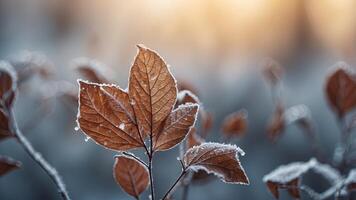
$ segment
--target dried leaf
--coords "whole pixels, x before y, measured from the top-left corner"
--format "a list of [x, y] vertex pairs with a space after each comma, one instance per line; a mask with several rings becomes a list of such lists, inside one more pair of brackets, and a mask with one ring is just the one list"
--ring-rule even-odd
[[245, 173], [243, 168], [240, 163], [238, 154], [244, 155], [244, 153], [241, 149], [234, 145], [230, 145], [215, 143], [204, 143], [188, 150], [185, 154], [183, 160], [186, 169], [190, 169], [194, 171], [203, 170], [209, 173], [212, 173], [217, 176], [223, 181], [227, 183], [240, 184], [249, 184], [249, 180]]
[[272, 59], [266, 59], [263, 67], [263, 74], [267, 82], [274, 86], [275, 85], [279, 82], [283, 73], [283, 68], [280, 66], [281, 65]]
[[87, 79], [92, 82], [99, 83], [109, 83], [109, 81], [103, 76], [104, 72], [103, 72], [106, 68], [104, 65], [97, 61], [92, 59], [84, 58], [78, 58], [73, 61], [72, 62], [78, 72], [86, 79]]
[[191, 92], [187, 90], [182, 90], [184, 91], [179, 91], [178, 95], [177, 96], [177, 100], [175, 108], [176, 107], [180, 106], [178, 105], [183, 105], [187, 103], [195, 103], [200, 104], [200, 102], [197, 96], [195, 95]]
[[16, 161], [11, 158], [5, 156], [1, 156], [0, 154], [0, 176], [2, 176], [7, 173], [13, 170], [20, 168], [21, 164], [19, 161]]
[[234, 137], [232, 136], [240, 137], [244, 135], [247, 129], [247, 112], [244, 110], [240, 110], [240, 111], [232, 113], [226, 117], [225, 118], [222, 125], [222, 132], [228, 137]]
[[318, 162], [314, 159], [309, 160], [311, 161], [305, 162], [296, 162], [281, 166], [276, 169], [263, 177], [263, 181], [266, 183], [268, 188], [272, 194], [277, 200], [279, 196], [278, 189], [279, 188], [286, 188], [291, 196], [295, 198], [300, 198], [299, 185], [299, 181], [302, 175], [318, 165]]
[[178, 144], [185, 138], [189, 131], [192, 126], [193, 128], [197, 116], [199, 105], [195, 104], [188, 103], [184, 105], [181, 105], [176, 109], [169, 115], [161, 132], [155, 136], [154, 135], [153, 142], [153, 147], [155, 151], [162, 151], [167, 150], [173, 147]]
[[133, 117], [133, 110], [129, 102], [129, 98], [127, 93], [118, 87], [111, 85], [103, 85], [91, 83], [79, 80], [78, 82], [80, 88], [79, 95], [79, 101], [78, 124], [82, 131], [90, 137], [96, 142], [110, 149], [122, 151], [144, 146], [144, 144], [140, 136]]
[[13, 134], [12, 135], [11, 130], [10, 128], [8, 115], [3, 111], [4, 110], [0, 108], [0, 141], [7, 138], [12, 136]]
[[200, 109], [201, 123], [201, 134], [203, 138], [206, 138], [208, 134], [208, 133], [211, 129], [213, 124], [213, 115], [205, 110], [204, 109]]
[[335, 71], [331, 74], [327, 80], [326, 87], [326, 93], [330, 105], [335, 111], [339, 117], [343, 117], [346, 113], [354, 109], [356, 105], [356, 89], [355, 74], [353, 70], [345, 63], [338, 63]]
[[149, 136], [154, 137], [161, 131], [164, 125], [165, 119], [169, 116], [176, 101], [177, 93], [177, 89], [176, 82], [163, 59], [155, 52], [142, 46], [138, 46], [139, 51], [131, 68], [129, 82], [129, 96], [135, 112], [138, 125], [141, 133], [144, 137]]
[[141, 163], [130, 157], [124, 156], [125, 155], [121, 155], [116, 157], [116, 160], [114, 166], [114, 177], [117, 183], [121, 186], [123, 190], [132, 196], [136, 197], [137, 198], [142, 192], [146, 190], [149, 185], [149, 174], [147, 168]]
[[284, 109], [283, 105], [280, 102], [278, 105], [277, 103], [276, 109], [274, 112], [274, 113], [267, 128], [267, 134], [269, 138], [273, 141], [274, 141], [281, 135], [285, 128]]
[[13, 68], [10, 64], [4, 61], [0, 61], [0, 108], [4, 108], [6, 109], [10, 108], [13, 102], [15, 97], [16, 87], [17, 78], [16, 73]]

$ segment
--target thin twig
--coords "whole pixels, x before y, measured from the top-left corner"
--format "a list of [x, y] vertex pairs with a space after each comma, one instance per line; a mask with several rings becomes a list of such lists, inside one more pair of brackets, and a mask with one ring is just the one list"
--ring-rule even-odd
[[180, 175], [174, 183], [165, 194], [162, 199], [163, 200], [165, 200], [171, 192], [179, 182], [184, 175], [185, 175], [187, 171], [184, 169], [183, 169]]
[[153, 200], [155, 200], [153, 180], [152, 165], [153, 157], [152, 152], [149, 156], [148, 154], [148, 159], [149, 163], [148, 166], [149, 176], [150, 182], [151, 198]]
[[20, 145], [21, 145], [30, 157], [41, 167], [50, 178], [57, 187], [58, 191], [63, 199], [66, 200], [70, 200], [70, 198], [66, 189], [65, 185], [62, 180], [56, 169], [49, 164], [43, 157], [40, 153], [35, 150], [32, 145], [22, 133], [18, 127], [17, 121], [16, 120], [13, 114], [13, 112], [10, 108], [9, 114], [12, 126], [12, 131]]

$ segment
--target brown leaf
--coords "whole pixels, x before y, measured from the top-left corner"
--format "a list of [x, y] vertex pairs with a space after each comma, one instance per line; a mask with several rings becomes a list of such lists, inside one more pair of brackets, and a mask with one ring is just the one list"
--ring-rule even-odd
[[281, 135], [285, 128], [284, 109], [283, 105], [280, 103], [278, 103], [275, 110], [273, 115], [267, 127], [267, 136], [273, 141], [274, 141]]
[[175, 108], [176, 107], [180, 106], [178, 105], [183, 105], [187, 103], [195, 103], [200, 104], [200, 102], [197, 96], [195, 95], [191, 92], [187, 90], [182, 90], [184, 91], [180, 91], [177, 96], [177, 100]]
[[209, 112], [205, 111], [207, 110], [201, 109], [200, 108], [201, 124], [201, 134], [203, 138], [206, 138], [208, 134], [208, 133], [211, 129], [213, 124], [213, 115]]
[[183, 162], [186, 169], [190, 169], [194, 171], [203, 170], [209, 173], [212, 173], [217, 176], [223, 181], [227, 183], [238, 184], [249, 184], [249, 180], [245, 173], [243, 168], [240, 163], [238, 154], [244, 155], [244, 152], [239, 148], [234, 145], [230, 145], [215, 143], [204, 143], [188, 150], [185, 154], [183, 158]]
[[20, 168], [21, 164], [19, 161], [16, 161], [11, 158], [5, 156], [1, 156], [0, 154], [0, 176], [2, 176], [7, 173], [13, 170]]
[[288, 189], [287, 190], [290, 195], [291, 196], [296, 199], [300, 199], [300, 195], [299, 186], [300, 180], [301, 179], [297, 178], [293, 180], [288, 183], [287, 184]]
[[205, 142], [203, 138], [202, 138], [197, 134], [196, 129], [194, 126], [193, 128], [191, 128], [188, 134], [186, 142], [187, 149], [189, 149], [195, 146], [201, 145], [204, 141]]
[[176, 101], [177, 93], [177, 88], [175, 80], [163, 59], [155, 52], [143, 46], [138, 46], [139, 50], [132, 67], [131, 68], [129, 82], [129, 96], [135, 112], [138, 125], [140, 131], [143, 136], [150, 136], [152, 137], [158, 134], [162, 129], [165, 119], [169, 116]]
[[355, 72], [345, 63], [338, 63], [335, 71], [328, 77], [326, 85], [326, 93], [330, 105], [335, 111], [339, 117], [343, 117], [346, 113], [354, 109], [356, 105], [356, 91]]
[[167, 150], [173, 147], [178, 144], [185, 138], [189, 131], [191, 127], [193, 127], [196, 120], [197, 115], [199, 107], [199, 104], [194, 104], [188, 103], [184, 105], [181, 105], [176, 109], [169, 115], [161, 132], [155, 136], [154, 135], [153, 142], [153, 149], [156, 151], [162, 151]]
[[13, 134], [12, 135], [11, 130], [10, 128], [8, 115], [3, 111], [4, 110], [0, 108], [0, 140], [2, 140], [12, 136]]
[[16, 73], [12, 66], [8, 63], [4, 61], [0, 61], [0, 108], [6, 108], [6, 109], [10, 108], [14, 100], [15, 96], [16, 88], [16, 84], [17, 80]]
[[279, 187], [278, 183], [273, 182], [271, 181], [267, 181], [266, 183], [269, 190], [276, 199], [279, 199], [279, 193], [278, 189]]
[[272, 59], [266, 59], [266, 60], [263, 67], [263, 74], [267, 82], [268, 82], [273, 86], [277, 84], [280, 80], [283, 73], [283, 69], [278, 62], [277, 62]]
[[123, 190], [132, 196], [136, 197], [137, 198], [142, 192], [146, 190], [149, 185], [149, 174], [147, 168], [141, 163], [130, 157], [124, 156], [125, 155], [121, 155], [116, 157], [116, 160], [114, 166], [114, 177], [117, 183], [121, 186]]
[[237, 136], [235, 137], [240, 137], [244, 135], [246, 131], [247, 127], [247, 112], [244, 110], [240, 110], [240, 111], [232, 113], [225, 118], [223, 122], [222, 129], [223, 133], [228, 137]]
[[86, 58], [78, 58], [73, 61], [77, 71], [86, 79], [87, 79], [92, 82], [99, 83], [109, 83], [109, 82], [104, 76], [102, 71], [106, 68], [104, 65], [95, 60], [90, 59]]
[[110, 149], [122, 151], [144, 146], [144, 144], [140, 136], [133, 117], [133, 110], [129, 102], [128, 94], [120, 88], [113, 85], [103, 85], [91, 83], [79, 80], [78, 82], [80, 88], [78, 121], [78, 125], [84, 133], [85, 133], [96, 142]]

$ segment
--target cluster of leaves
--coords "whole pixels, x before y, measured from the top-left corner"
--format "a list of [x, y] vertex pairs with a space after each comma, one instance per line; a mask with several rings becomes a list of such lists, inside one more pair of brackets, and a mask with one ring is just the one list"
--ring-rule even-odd
[[[13, 111], [13, 106], [15, 99], [18, 86], [20, 86], [32, 76], [38, 73], [42, 76], [47, 76], [49, 75], [43, 66], [36, 57], [29, 56], [33, 54], [26, 54], [28, 56], [21, 60], [12, 60], [13, 65], [5, 61], [0, 61], [0, 141], [9, 138], [15, 138], [19, 144], [23, 147], [26, 152], [46, 173], [50, 178], [55, 183], [62, 198], [66, 200], [70, 199], [63, 183], [58, 173], [42, 156], [42, 155], [35, 150], [32, 145], [22, 133], [17, 124]], [[20, 162], [8, 157], [0, 155], [0, 176], [1, 176], [15, 169], [17, 169], [21, 166], [21, 162]]]
[[[180, 160], [182, 168], [181, 174], [162, 199], [171, 198], [171, 192], [175, 187], [188, 172], [197, 172], [202, 171], [216, 175], [224, 182], [230, 183], [249, 184], [248, 179], [239, 161], [239, 156], [244, 154], [242, 150], [234, 145], [206, 142], [196, 134], [195, 123], [199, 112], [202, 116], [203, 132], [207, 132], [211, 125], [211, 118], [208, 113], [198, 107], [200, 103], [196, 96], [188, 91], [177, 92], [177, 84], [164, 60], [155, 52], [139, 44], [138, 53], [131, 68], [128, 89], [124, 89], [112, 84], [107, 84], [89, 70], [81, 73], [100, 83], [79, 80], [79, 94], [78, 127], [90, 138], [100, 145], [112, 150], [122, 152], [115, 157], [114, 172], [115, 179], [122, 189], [132, 196], [138, 199], [141, 193], [150, 185], [151, 191], [151, 198], [155, 200], [154, 185], [152, 174], [152, 161], [156, 152], [168, 150], [181, 143], [185, 146]], [[231, 134], [241, 134], [246, 127], [242, 122], [235, 128], [234, 119], [244, 120], [244, 115], [230, 116], [225, 125], [224, 132]], [[143, 149], [147, 157], [147, 162], [127, 151], [139, 148]], [[189, 135], [184, 145], [182, 141]]]
[[[276, 98], [278, 102], [276, 106], [276, 110], [267, 129], [267, 133], [271, 138], [276, 139], [284, 130], [287, 124], [295, 122], [303, 129], [314, 142], [314, 148], [316, 156], [325, 163], [321, 164], [316, 159], [312, 159], [308, 162], [297, 162], [281, 166], [264, 177], [264, 181], [275, 198], [279, 198], [278, 188], [286, 189], [293, 198], [298, 199], [301, 197], [300, 190], [305, 191], [308, 195], [314, 199], [325, 199], [334, 195], [336, 197], [349, 195], [351, 191], [355, 189], [354, 169], [352, 169], [355, 163], [351, 160], [352, 132], [354, 127], [353, 116], [351, 121], [346, 119], [350, 115], [356, 106], [356, 80], [355, 74], [351, 68], [345, 63], [336, 63], [336, 65], [326, 81], [325, 91], [328, 103], [335, 113], [337, 121], [340, 125], [341, 139], [340, 149], [335, 150], [334, 160], [329, 160], [320, 158], [320, 147], [317, 143], [316, 136], [313, 130], [312, 122], [310, 112], [305, 105], [293, 106], [285, 111], [279, 97]], [[312, 170], [329, 180], [330, 188], [322, 193], [318, 193], [314, 190], [306, 185], [302, 185], [302, 176], [310, 170]], [[280, 66], [275, 63], [271, 65], [267, 65], [265, 74], [267, 79], [273, 85], [280, 84], [281, 80]], [[346, 174], [349, 170], [349, 175]]]

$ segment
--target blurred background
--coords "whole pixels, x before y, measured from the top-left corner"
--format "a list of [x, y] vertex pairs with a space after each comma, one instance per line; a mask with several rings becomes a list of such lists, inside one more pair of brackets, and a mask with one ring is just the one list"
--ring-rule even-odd
[[[115, 182], [112, 176], [113, 157], [116, 153], [102, 148], [90, 140], [85, 143], [85, 136], [79, 132], [74, 131], [77, 109], [76, 105], [65, 103], [53, 93], [66, 87], [68, 83], [76, 84], [76, 79], [81, 77], [73, 67], [73, 59], [84, 56], [98, 60], [104, 65], [103, 72], [109, 80], [126, 88], [130, 66], [137, 51], [136, 44], [143, 44], [156, 51], [169, 63], [176, 78], [194, 86], [205, 108], [214, 115], [214, 123], [208, 137], [208, 141], [219, 141], [221, 121], [227, 115], [244, 107], [248, 112], [248, 131], [245, 137], [231, 141], [247, 152], [241, 161], [250, 179], [251, 186], [227, 185], [218, 180], [205, 184], [191, 187], [188, 199], [273, 199], [262, 180], [262, 176], [280, 165], [295, 161], [306, 161], [313, 156], [310, 145], [303, 133], [295, 126], [289, 126], [277, 143], [270, 142], [266, 135], [266, 126], [274, 109], [270, 89], [264, 80], [261, 71], [261, 61], [268, 56], [277, 60], [284, 68], [282, 96], [287, 106], [305, 104], [310, 108], [323, 149], [330, 158], [339, 139], [339, 133], [334, 116], [325, 98], [324, 85], [331, 66], [342, 59], [352, 66], [356, 64], [355, 54], [356, 23], [355, 0], [202, 0], [191, 1], [175, 0], [130, 1], [108, 0], [0, 0], [0, 58], [16, 62], [26, 62], [31, 59], [40, 64], [44, 63], [51, 71], [51, 81], [40, 77], [31, 78], [21, 85], [15, 106], [16, 116], [23, 131], [36, 148], [55, 166], [62, 176], [73, 199], [95, 200], [100, 199], [130, 199]], [[0, 199], [8, 200], [27, 199], [60, 199], [54, 186], [40, 169], [14, 140], [9, 139], [0, 143], [0, 153], [24, 162], [22, 168], [0, 178]], [[154, 173], [158, 196], [162, 195], [179, 174], [179, 164], [176, 160], [178, 147], [171, 151], [159, 153], [155, 161]], [[324, 184], [315, 179], [316, 188]], [[57, 81], [68, 81], [62, 84]]]

